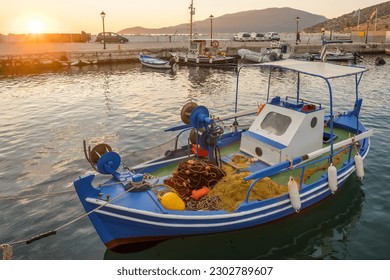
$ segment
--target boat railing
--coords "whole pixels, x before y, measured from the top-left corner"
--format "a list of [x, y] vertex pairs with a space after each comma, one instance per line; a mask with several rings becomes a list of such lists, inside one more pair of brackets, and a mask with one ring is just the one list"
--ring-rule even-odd
[[[304, 184], [305, 176], [304, 176], [306, 169], [316, 165], [321, 162], [325, 161], [329, 163], [330, 165], [331, 161], [331, 155], [329, 154], [327, 155], [317, 159], [315, 159], [305, 163], [298, 163], [296, 166], [292, 165], [283, 169], [280, 169], [277, 173], [272, 175], [274, 175], [279, 174], [287, 170], [296, 171], [300, 169], [301, 169], [300, 173], [299, 184], [302, 187]], [[348, 150], [348, 158], [343, 162], [347, 162], [351, 161], [352, 157], [352, 152], [354, 144], [355, 143], [352, 143], [334, 152], [333, 157], [333, 158], [338, 155], [343, 153]], [[269, 175], [265, 174], [265, 175], [255, 179], [251, 184], [249, 188], [248, 189], [245, 200], [245, 203], [248, 203], [250, 194], [252, 191], [254, 187], [258, 182], [266, 177], [273, 176]]]
[[[298, 101], [302, 103], [313, 104], [319, 105], [317, 106], [320, 108], [322, 108], [322, 104], [321, 103], [317, 101], [313, 101], [308, 99], [299, 98]], [[292, 99], [296, 100], [296, 97], [292, 96], [286, 96], [286, 100]]]

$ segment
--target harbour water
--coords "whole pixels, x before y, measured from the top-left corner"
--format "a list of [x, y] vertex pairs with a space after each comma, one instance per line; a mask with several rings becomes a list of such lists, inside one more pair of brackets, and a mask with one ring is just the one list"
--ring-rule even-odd
[[[131, 152], [153, 147], [173, 138], [174, 134], [161, 132], [166, 128], [180, 124], [180, 109], [189, 100], [208, 107], [213, 115], [222, 116], [234, 109], [236, 72], [232, 70], [178, 67], [174, 70], [160, 71], [146, 69], [137, 64], [76, 67], [53, 73], [42, 73], [25, 76], [0, 77], [0, 244], [22, 240], [56, 229], [85, 213], [73, 188], [73, 181], [78, 177], [93, 171], [84, 157], [82, 141], [86, 140], [91, 145], [104, 142], [120, 153], [124, 162], [128, 165], [132, 164]], [[375, 66], [375, 56], [366, 56], [361, 64], [370, 69], [363, 77], [360, 89], [364, 102], [360, 117], [368, 128], [376, 129], [370, 152], [365, 161], [365, 177], [361, 182], [354, 175], [345, 183], [349, 185], [333, 197], [309, 210], [271, 224], [236, 232], [169, 240], [148, 248], [134, 247], [134, 251], [126, 254], [118, 254], [106, 250], [88, 218], [84, 218], [61, 229], [54, 235], [29, 244], [14, 245], [14, 259], [63, 260], [98, 259], [316, 259], [369, 260], [390, 259], [390, 205], [388, 201], [390, 176], [389, 154], [390, 142], [390, 57], [384, 57], [388, 64]], [[263, 100], [266, 89], [267, 74], [257, 70], [249, 70], [241, 73], [245, 80], [239, 85], [243, 95], [239, 96], [242, 110], [249, 106], [254, 107]], [[335, 100], [336, 110], [346, 104], [351, 107], [354, 94], [345, 83], [336, 81]], [[307, 81], [303, 88], [325, 86]], [[277, 84], [280, 91], [286, 90]]]

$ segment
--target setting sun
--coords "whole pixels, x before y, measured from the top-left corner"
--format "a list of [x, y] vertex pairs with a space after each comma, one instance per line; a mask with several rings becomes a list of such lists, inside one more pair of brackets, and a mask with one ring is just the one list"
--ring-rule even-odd
[[27, 25], [28, 25], [28, 31], [31, 33], [42, 33], [44, 28], [43, 22], [41, 20], [37, 19], [33, 19], [29, 21]]

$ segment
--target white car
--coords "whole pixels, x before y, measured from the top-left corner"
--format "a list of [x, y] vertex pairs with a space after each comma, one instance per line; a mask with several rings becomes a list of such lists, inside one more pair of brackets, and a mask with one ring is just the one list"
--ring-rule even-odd
[[236, 41], [240, 41], [242, 42], [247, 41], [251, 41], [251, 34], [247, 32], [240, 32], [234, 36], [234, 40]]
[[264, 39], [264, 40], [269, 41], [279, 41], [280, 39], [280, 37], [279, 33], [275, 32], [267, 32], [266, 34], [265, 32]]
[[262, 33], [258, 33], [255, 32], [251, 33], [251, 40], [254, 41], [263, 41], [265, 40], [264, 38], [264, 34]]

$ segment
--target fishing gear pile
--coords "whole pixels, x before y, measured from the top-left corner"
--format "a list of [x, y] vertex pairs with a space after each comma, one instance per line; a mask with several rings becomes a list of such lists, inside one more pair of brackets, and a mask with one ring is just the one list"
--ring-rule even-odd
[[165, 184], [175, 189], [178, 194], [184, 201], [188, 201], [192, 195], [194, 191], [201, 190], [205, 194], [226, 175], [225, 171], [217, 166], [213, 164], [206, 161], [200, 160], [189, 160], [180, 163], [177, 169], [170, 178], [164, 180], [164, 184]]
[[[248, 181], [244, 181], [243, 178], [249, 175], [249, 172], [242, 172], [238, 174], [232, 173], [226, 176], [219, 182], [215, 185], [213, 189], [209, 192], [208, 196], [218, 196], [220, 199], [220, 205], [221, 209], [225, 210], [230, 212], [235, 210], [245, 199], [249, 188], [253, 180]], [[275, 182], [268, 177], [266, 177], [257, 182], [253, 188], [249, 196], [249, 201], [254, 200], [263, 200], [277, 196], [288, 192], [287, 186], [282, 185]]]

